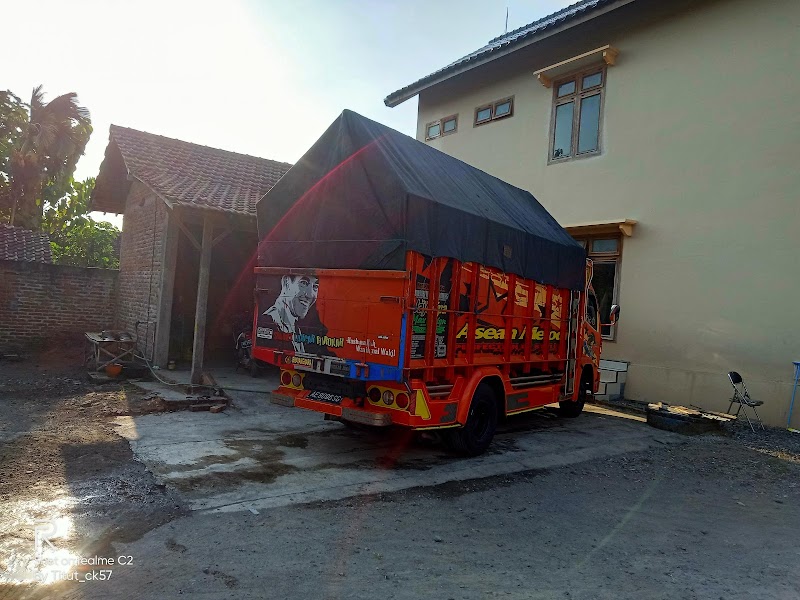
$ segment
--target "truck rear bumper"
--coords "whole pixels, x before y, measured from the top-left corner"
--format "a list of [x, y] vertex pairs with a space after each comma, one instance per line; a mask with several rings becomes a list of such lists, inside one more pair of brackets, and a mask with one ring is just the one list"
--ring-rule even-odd
[[295, 401], [294, 397], [288, 395], [282, 394], [275, 392], [271, 392], [271, 402], [274, 404], [283, 406], [294, 407], [295, 405]]
[[387, 413], [376, 413], [350, 408], [343, 408], [341, 418], [345, 420], [367, 425], [379, 427], [383, 427], [391, 425], [392, 423], [391, 415]]
[[381, 427], [388, 426], [392, 424], [391, 414], [384, 412], [377, 412], [369, 411], [348, 407], [342, 407], [337, 405], [301, 398], [295, 398], [289, 395], [283, 394], [276, 392], [272, 392], [271, 397], [271, 402], [278, 405], [292, 407], [297, 407], [338, 417], [342, 419], [366, 425]]

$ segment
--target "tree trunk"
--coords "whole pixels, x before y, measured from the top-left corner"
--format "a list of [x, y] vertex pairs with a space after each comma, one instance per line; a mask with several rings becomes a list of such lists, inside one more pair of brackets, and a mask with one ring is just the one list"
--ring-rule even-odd
[[42, 182], [40, 180], [28, 181], [22, 188], [21, 192], [16, 199], [16, 213], [12, 225], [36, 231], [41, 231], [43, 210], [41, 199]]

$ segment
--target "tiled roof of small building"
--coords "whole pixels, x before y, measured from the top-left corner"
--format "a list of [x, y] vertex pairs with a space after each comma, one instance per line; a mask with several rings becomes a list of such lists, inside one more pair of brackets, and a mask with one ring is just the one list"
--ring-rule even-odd
[[22, 228], [4, 224], [0, 224], [0, 259], [5, 260], [52, 263], [52, 256], [49, 237], [46, 233], [36, 232]]
[[113, 168], [115, 147], [117, 148], [128, 175], [142, 182], [168, 203], [174, 205], [185, 205], [245, 215], [254, 216], [256, 203], [292, 165], [289, 164], [195, 144], [119, 126], [111, 125], [110, 140], [93, 195], [93, 209], [119, 211], [119, 199], [109, 198], [116, 186], [107, 180], [121, 175]]
[[412, 97], [430, 85], [436, 80], [442, 77], [455, 74], [471, 67], [474, 62], [480, 59], [491, 58], [492, 53], [510, 48], [523, 42], [545, 30], [569, 21], [611, 3], [616, 0], [583, 0], [522, 27], [490, 40], [486, 45], [413, 83], [398, 90], [387, 96], [384, 101], [387, 106], [394, 106]]

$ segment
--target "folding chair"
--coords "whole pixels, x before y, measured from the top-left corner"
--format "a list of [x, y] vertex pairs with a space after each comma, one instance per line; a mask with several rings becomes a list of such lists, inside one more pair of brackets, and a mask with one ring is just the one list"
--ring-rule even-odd
[[738, 372], [729, 372], [728, 377], [734, 389], [734, 393], [727, 412], [730, 413], [734, 403], [738, 403], [739, 407], [735, 415], [738, 419], [739, 412], [744, 408], [744, 413], [750, 426], [752, 431], [755, 432], [753, 424], [747, 413], [747, 408], [752, 409], [757, 420], [763, 431], [764, 427], [763, 424], [756, 410], [756, 407], [763, 405], [763, 401], [755, 400], [751, 397], [741, 376]]

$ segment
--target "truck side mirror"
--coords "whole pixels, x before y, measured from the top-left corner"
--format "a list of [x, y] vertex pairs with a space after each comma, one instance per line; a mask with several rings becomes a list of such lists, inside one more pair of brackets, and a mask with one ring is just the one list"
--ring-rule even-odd
[[619, 318], [620, 310], [620, 306], [615, 304], [613, 304], [610, 313], [610, 320], [612, 325], [616, 324]]

